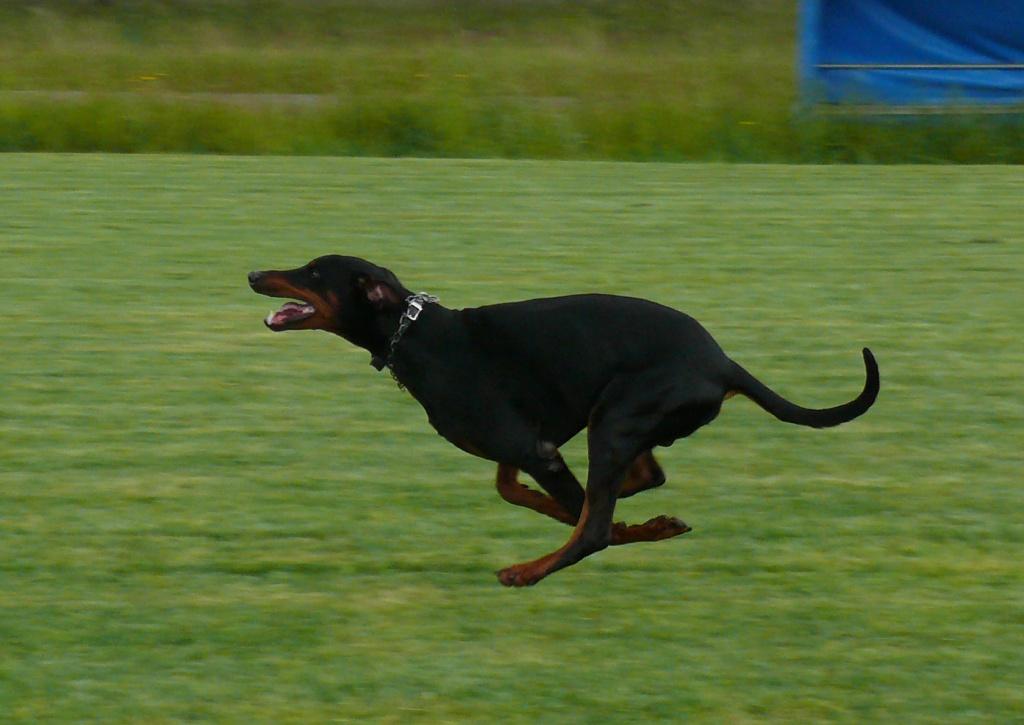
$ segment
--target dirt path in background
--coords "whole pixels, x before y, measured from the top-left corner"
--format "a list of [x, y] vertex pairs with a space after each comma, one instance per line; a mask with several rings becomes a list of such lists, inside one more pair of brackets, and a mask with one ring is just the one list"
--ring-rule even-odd
[[318, 108], [338, 103], [338, 96], [326, 94], [271, 93], [225, 93], [203, 92], [145, 91], [140, 92], [126, 91], [32, 90], [0, 90], [0, 100], [49, 100], [63, 102], [79, 102], [93, 99], [140, 100], [156, 100], [202, 104], [215, 103], [250, 108], [273, 106], [299, 108]]

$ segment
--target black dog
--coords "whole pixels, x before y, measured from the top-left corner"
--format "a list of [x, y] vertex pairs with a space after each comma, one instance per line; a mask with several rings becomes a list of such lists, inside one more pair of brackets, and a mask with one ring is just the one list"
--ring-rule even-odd
[[[818, 428], [849, 422], [869, 409], [879, 392], [879, 371], [870, 350], [863, 349], [867, 378], [863, 391], [851, 402], [824, 410], [802, 408], [777, 395], [725, 355], [707, 331], [689, 315], [642, 299], [592, 294], [539, 299], [459, 310], [446, 309], [428, 295], [413, 295], [390, 271], [359, 258], [327, 255], [291, 271], [250, 272], [249, 284], [259, 294], [294, 299], [264, 321], [271, 330], [321, 329], [332, 332], [369, 351], [375, 368], [386, 368], [421, 403], [438, 433], [468, 453], [498, 462], [497, 488], [504, 499], [575, 526], [567, 543], [552, 554], [499, 571], [500, 582], [513, 586], [529, 585], [612, 544], [659, 540], [687, 532], [687, 524], [663, 515], [640, 525], [612, 524], [616, 499], [661, 485], [665, 478], [650, 450], [691, 434], [718, 416], [722, 401], [739, 392], [782, 421]], [[567, 467], [557, 449], [586, 427], [588, 431], [589, 469], [585, 491]], [[517, 470], [526, 471], [549, 496], [516, 482]]]

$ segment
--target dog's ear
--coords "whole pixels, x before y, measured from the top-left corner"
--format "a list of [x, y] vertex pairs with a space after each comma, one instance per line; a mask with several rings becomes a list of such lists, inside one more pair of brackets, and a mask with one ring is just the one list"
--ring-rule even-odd
[[376, 309], [382, 310], [400, 307], [402, 300], [401, 294], [397, 290], [398, 284], [393, 275], [383, 270], [385, 274], [374, 277], [363, 275], [359, 277], [358, 283], [367, 299]]

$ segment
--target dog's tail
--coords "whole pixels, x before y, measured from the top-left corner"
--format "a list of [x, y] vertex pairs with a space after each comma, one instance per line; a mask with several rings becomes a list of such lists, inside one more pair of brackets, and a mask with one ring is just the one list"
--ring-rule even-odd
[[863, 354], [866, 371], [866, 381], [862, 392], [854, 399], [844, 404], [826, 409], [810, 409], [799, 406], [785, 399], [767, 387], [739, 365], [734, 363], [730, 384], [734, 390], [748, 397], [769, 413], [785, 422], [817, 428], [831, 427], [853, 420], [867, 411], [876, 400], [880, 386], [879, 370], [874, 357], [869, 349], [863, 348]]

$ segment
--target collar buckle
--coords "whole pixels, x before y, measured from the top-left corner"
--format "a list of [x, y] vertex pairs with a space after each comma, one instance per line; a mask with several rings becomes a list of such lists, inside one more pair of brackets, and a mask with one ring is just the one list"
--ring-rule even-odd
[[424, 308], [425, 303], [438, 303], [438, 297], [421, 292], [406, 298], [407, 308], [403, 313], [399, 321], [399, 326], [389, 342], [388, 351], [386, 358], [374, 357], [371, 363], [379, 370], [386, 366], [400, 389], [405, 388], [395, 373], [393, 365], [393, 358], [398, 344], [409, 326], [418, 319]]
[[408, 300], [408, 308], [405, 312], [404, 315], [408, 320], [413, 322], [417, 320], [423, 309], [423, 303], [417, 298], [421, 295], [410, 296]]

